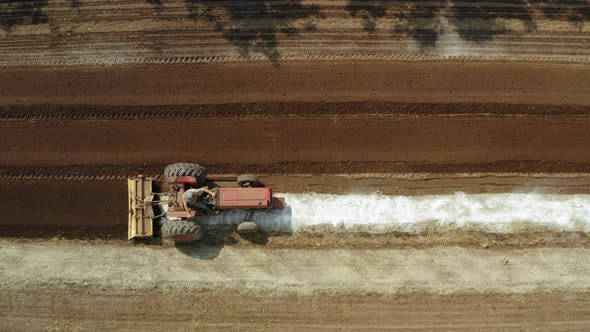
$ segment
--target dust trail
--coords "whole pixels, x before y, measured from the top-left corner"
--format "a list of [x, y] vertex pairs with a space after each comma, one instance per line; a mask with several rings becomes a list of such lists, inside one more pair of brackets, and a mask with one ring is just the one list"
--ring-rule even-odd
[[[259, 212], [254, 215], [254, 219], [264, 230], [272, 232], [294, 232], [307, 228], [324, 225], [337, 227], [344, 230], [354, 231], [359, 229], [377, 231], [400, 231], [413, 233], [434, 228], [447, 230], [466, 228], [498, 233], [508, 233], [541, 228], [564, 231], [577, 231], [590, 232], [590, 195], [520, 194], [473, 194], [457, 193], [453, 195], [410, 196], [390, 196], [375, 194], [366, 195], [360, 194], [340, 195], [308, 193], [310, 194], [275, 194], [285, 198], [288, 205], [287, 209], [270, 212]], [[211, 225], [236, 224], [244, 217], [244, 211], [231, 211], [206, 219]]]

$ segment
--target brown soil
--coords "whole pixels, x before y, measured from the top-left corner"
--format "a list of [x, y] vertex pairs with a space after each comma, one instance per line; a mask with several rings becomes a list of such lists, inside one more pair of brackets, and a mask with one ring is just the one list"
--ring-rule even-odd
[[0, 240], [3, 258], [0, 262], [0, 330], [56, 328], [75, 330], [131, 329], [135, 330], [166, 329], [270, 329], [274, 330], [331, 328], [358, 329], [440, 329], [445, 330], [472, 329], [521, 329], [588, 330], [590, 313], [588, 249], [545, 248], [518, 250], [489, 250], [454, 247], [450, 248], [391, 250], [281, 250], [218, 248], [203, 246], [176, 248], [160, 248], [67, 241], [18, 241]]
[[[91, 228], [96, 226], [107, 227], [126, 224], [127, 202], [127, 195], [124, 181], [116, 182], [110, 181], [95, 181], [91, 182], [79, 181], [41, 181], [22, 180], [18, 181], [3, 181], [0, 185], [2, 194], [2, 225], [14, 225], [25, 224], [43, 226], [75, 226]], [[34, 235], [40, 230], [33, 230]]]
[[[236, 163], [241, 164], [288, 162], [339, 162], [343, 161], [424, 163], [435, 164], [481, 164], [506, 161], [589, 163], [590, 157], [585, 152], [590, 143], [589, 119], [585, 117], [528, 117], [430, 116], [417, 118], [409, 117], [361, 117], [274, 119], [200, 119], [196, 121], [175, 120], [149, 120], [132, 123], [128, 121], [35, 121], [0, 122], [0, 130], [2, 134], [0, 164], [10, 166], [126, 165], [159, 164], [168, 162], [197, 159], [210, 164]], [[198, 129], [198, 138], [192, 138], [188, 133], [194, 132]], [[186, 150], [192, 140], [195, 149]]]
[[439, 62], [370, 61], [366, 62], [335, 61], [331, 62], [295, 61], [282, 64], [280, 69], [261, 63], [190, 65], [134, 65], [107, 67], [46, 67], [4, 68], [0, 73], [0, 105], [37, 105], [42, 104], [73, 105], [172, 105], [310, 102], [360, 102], [437, 103], [502, 103], [513, 104], [590, 105], [590, 66], [582, 64], [557, 64], [449, 61]]
[[280, 249], [286, 248], [297, 249], [313, 248], [319, 250], [351, 248], [359, 249], [412, 248], [438, 248], [452, 246], [458, 246], [470, 248], [493, 248], [512, 249], [557, 247], [566, 248], [590, 248], [590, 236], [583, 232], [564, 232], [530, 228], [514, 233], [503, 234], [464, 229], [441, 230], [427, 231], [416, 234], [411, 234], [400, 232], [376, 233], [359, 229], [351, 231], [345, 231], [329, 227], [311, 227], [290, 236], [272, 236], [262, 242], [258, 239], [239, 238], [235, 235], [214, 236], [204, 240], [208, 243], [215, 245], [223, 244], [241, 247], [257, 247], [264, 243], [265, 247]]
[[[34, 225], [30, 224], [24, 225], [3, 225], [0, 225], [0, 237], [4, 238], [23, 239], [74, 239], [108, 241], [122, 241], [127, 239], [127, 224], [122, 224], [114, 226], [54, 226]], [[10, 223], [16, 223], [13, 219]], [[49, 216], [52, 217], [51, 213]], [[80, 222], [79, 218], [77, 221]]]
[[[343, 194], [352, 192], [359, 193], [380, 193], [388, 195], [426, 195], [451, 194], [459, 191], [467, 193], [526, 193], [530, 192], [554, 194], [588, 194], [590, 190], [590, 177], [588, 173], [558, 173], [552, 172], [542, 173], [492, 172], [448, 173], [426, 172], [403, 173], [361, 172], [363, 165], [345, 164], [355, 166], [355, 172], [349, 173], [339, 172], [340, 168], [331, 168], [329, 164], [313, 165], [318, 168], [322, 166], [333, 173], [327, 174], [320, 172], [298, 173], [290, 174], [290, 169], [285, 164], [282, 172], [264, 173], [269, 169], [259, 165], [240, 165], [230, 169], [234, 171], [241, 170], [245, 173], [256, 173], [265, 184], [277, 192], [288, 193], [307, 193], [311, 192]], [[164, 167], [129, 166], [122, 169], [111, 167], [75, 167], [76, 172], [70, 172], [53, 168], [40, 169], [7, 169], [5, 174], [0, 173], [6, 191], [26, 195], [34, 195], [32, 188], [42, 188], [44, 192], [50, 192], [66, 201], [81, 197], [86, 187], [97, 188], [94, 192], [105, 193], [118, 193], [126, 189], [124, 182], [127, 178], [142, 174], [152, 178], [160, 184], [164, 185], [161, 173]], [[236, 180], [239, 173], [209, 174], [209, 180], [221, 186], [237, 186]], [[11, 205], [17, 204], [16, 199], [12, 198]], [[64, 185], [68, 190], [57, 190]], [[305, 168], [305, 164], [292, 166]], [[214, 164], [211, 169], [220, 170]], [[376, 172], [384, 169], [375, 168]]]
[[[590, 248], [590, 237], [587, 233], [528, 229], [515, 233], [502, 234], [471, 230], [454, 229], [447, 231], [442, 230], [425, 232], [414, 234], [395, 232], [376, 233], [369, 231], [355, 230], [346, 232], [332, 227], [314, 227], [294, 234], [284, 235], [276, 235], [260, 233], [248, 236], [238, 236], [233, 228], [208, 230], [207, 235], [200, 243], [220, 248], [228, 246], [238, 248], [295, 249], [331, 250], [336, 249], [378, 249], [437, 248], [456, 246], [468, 248], [503, 249], [548, 248]], [[127, 224], [113, 226], [49, 226], [28, 224], [26, 225], [0, 225], [0, 237], [14, 239], [30, 240], [57, 239], [95, 241], [99, 243], [126, 244]], [[157, 238], [146, 240], [139, 240], [134, 243], [150, 245], [156, 248], [174, 245]]]
[[[506, 161], [481, 164], [439, 164], [396, 162], [360, 162], [356, 161], [334, 162], [278, 162], [266, 164], [255, 163], [227, 164], [203, 164], [201, 160], [195, 160], [214, 172], [212, 179], [221, 181], [234, 180], [238, 174], [251, 173], [281, 177], [287, 174], [312, 175], [348, 174], [352, 175], [374, 173], [388, 174], [430, 173], [443, 174], [458, 178], [472, 174], [502, 174], [513, 173], [517, 177], [523, 174], [545, 174], [536, 176], [552, 178], [551, 174], [569, 173], [574, 174], [580, 174], [580, 179], [590, 172], [590, 164], [582, 163], [535, 161]], [[156, 178], [162, 176], [162, 171], [167, 164], [140, 165], [87, 165], [83, 165], [51, 167], [32, 167], [8, 166], [0, 167], [0, 179], [28, 180], [122, 180], [138, 174], [142, 174]], [[571, 186], [563, 189], [569, 191]], [[297, 181], [301, 185], [307, 184]]]
[[562, 293], [514, 295], [458, 295], [440, 296], [424, 294], [389, 296], [355, 296], [257, 297], [232, 294], [216, 294], [205, 291], [185, 291], [181, 293], [141, 292], [128, 291], [123, 292], [68, 289], [0, 290], [0, 330], [33, 330], [49, 328], [68, 330], [101, 330], [114, 328], [145, 331], [178, 330], [214, 330], [225, 331], [229, 329], [252, 330], [303, 330], [307, 331], [331, 329], [378, 330], [386, 329], [415, 330], [547, 330], [558, 331], [587, 330], [590, 326], [590, 297], [587, 293], [569, 294]]

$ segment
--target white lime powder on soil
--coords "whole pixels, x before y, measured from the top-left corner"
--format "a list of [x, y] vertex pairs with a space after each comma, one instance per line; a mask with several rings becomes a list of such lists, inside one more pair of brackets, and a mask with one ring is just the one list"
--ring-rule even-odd
[[[533, 228], [541, 228], [566, 231], [590, 232], [590, 195], [568, 195], [519, 193], [501, 194], [473, 194], [457, 193], [449, 195], [414, 196], [391, 196], [376, 194], [356, 194], [342, 195], [308, 193], [304, 194], [276, 194], [277, 197], [284, 197], [288, 207], [284, 210], [278, 210], [271, 212], [258, 212], [254, 214], [253, 221], [257, 222], [263, 230], [275, 232], [289, 232], [317, 226], [328, 226], [346, 230], [401, 231], [414, 233], [434, 228], [446, 229], [465, 228], [481, 231], [504, 233], [522, 231]], [[239, 223], [245, 216], [245, 211], [227, 211], [219, 215], [207, 218], [206, 222], [212, 225]]]

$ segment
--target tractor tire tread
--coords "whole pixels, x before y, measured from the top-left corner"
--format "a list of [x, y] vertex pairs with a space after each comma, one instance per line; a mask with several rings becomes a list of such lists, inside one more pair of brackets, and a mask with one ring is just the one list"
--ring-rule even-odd
[[199, 184], [205, 183], [207, 179], [207, 173], [206, 168], [197, 164], [189, 163], [176, 163], [166, 166], [164, 172], [164, 176], [167, 178], [171, 177], [186, 176], [191, 176], [196, 178]]
[[174, 239], [176, 235], [190, 235], [194, 238], [190, 241], [195, 241], [203, 237], [202, 231], [202, 227], [194, 221], [184, 220], [169, 220], [162, 225], [161, 232], [163, 238], [170, 239]]

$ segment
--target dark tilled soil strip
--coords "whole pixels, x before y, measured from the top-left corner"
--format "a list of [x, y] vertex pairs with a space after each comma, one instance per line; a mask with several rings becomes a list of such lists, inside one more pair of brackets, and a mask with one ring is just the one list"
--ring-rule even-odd
[[491, 103], [476, 104], [472, 103], [453, 103], [449, 104], [415, 103], [354, 102], [350, 103], [259, 103], [185, 106], [181, 105], [125, 106], [82, 105], [78, 106], [60, 105], [0, 106], [0, 120], [9, 121], [42, 120], [116, 120], [163, 119], [180, 118], [185, 119], [261, 117], [265, 118], [282, 117], [321, 117], [344, 116], [364, 116], [368, 115], [385, 116], [389, 115], [398, 116], [402, 115], [415, 116], [442, 115], [473, 115], [508, 116], [512, 115], [559, 116], [583, 116], [590, 115], [590, 107], [577, 105], [526, 105]]
[[[590, 164], [584, 163], [537, 161], [525, 161], [505, 161], [482, 164], [431, 164], [396, 162], [284, 162], [261, 164], [250, 164], [246, 163], [234, 164], [202, 164], [213, 174], [235, 174], [250, 173], [276, 175], [287, 174], [351, 174], [374, 173], [435, 173], [504, 172], [527, 173], [539, 172], [556, 173], [585, 173], [590, 172]], [[22, 167], [0, 166], [0, 179], [73, 180], [120, 180], [140, 174], [153, 177], [159, 179], [166, 164], [157, 164], [151, 165], [139, 164], [137, 165], [104, 165], [100, 166], [88, 165], [61, 166], [51, 167]], [[224, 175], [218, 177], [225, 179]], [[215, 180], [215, 176], [211, 179]]]

